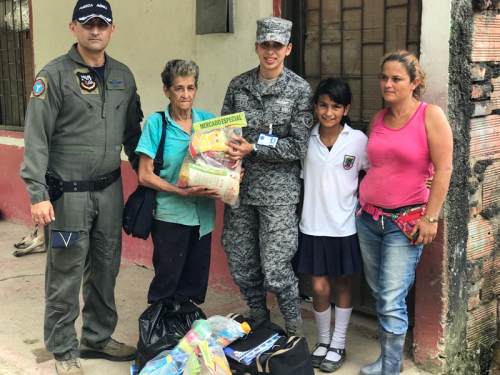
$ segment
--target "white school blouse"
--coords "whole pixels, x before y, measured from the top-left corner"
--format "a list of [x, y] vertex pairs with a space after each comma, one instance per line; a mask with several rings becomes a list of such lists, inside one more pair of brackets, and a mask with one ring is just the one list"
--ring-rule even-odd
[[312, 127], [307, 153], [302, 162], [302, 171], [301, 176], [304, 180], [304, 200], [300, 224], [300, 229], [302, 233], [314, 236], [344, 237], [356, 234], [355, 217], [355, 212], [357, 200], [358, 176], [360, 170], [367, 170], [370, 165], [366, 151], [368, 139], [364, 133], [345, 124], [343, 130], [330, 151], [320, 140], [319, 129], [319, 123]]

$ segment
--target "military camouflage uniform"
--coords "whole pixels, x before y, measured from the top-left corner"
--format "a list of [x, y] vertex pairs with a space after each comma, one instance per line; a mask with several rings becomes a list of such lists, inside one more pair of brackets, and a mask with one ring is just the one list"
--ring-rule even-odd
[[305, 155], [313, 119], [312, 91], [308, 83], [290, 70], [284, 68], [277, 80], [272, 86], [265, 88], [260, 86], [258, 77], [259, 67], [232, 79], [224, 101], [222, 115], [244, 111], [249, 126], [243, 129], [243, 137], [250, 143], [256, 143], [260, 133], [269, 133], [272, 123], [272, 134], [279, 137], [276, 149], [260, 146], [255, 155], [247, 155], [244, 160], [245, 172], [240, 191], [241, 204], [236, 210], [226, 206], [224, 220], [222, 243], [227, 255], [231, 274], [253, 314], [258, 315], [266, 311], [266, 290], [277, 295], [280, 308], [286, 322], [300, 322], [300, 299], [298, 289], [298, 280], [293, 271], [291, 261], [297, 249], [298, 243], [298, 220], [296, 209], [300, 194], [300, 167], [299, 160]]
[[[78, 52], [75, 44], [67, 54], [52, 61], [38, 74], [26, 114], [25, 133], [25, 151], [21, 174], [26, 183], [32, 205], [49, 199], [45, 176], [46, 169], [50, 168], [56, 177], [64, 181], [82, 181], [109, 174], [120, 167], [122, 143], [131, 161], [136, 166], [138, 159], [134, 152], [141, 134], [140, 124], [142, 115], [134, 77], [126, 66], [105, 55], [105, 82], [99, 74], [86, 64]], [[123, 201], [122, 182], [120, 178], [101, 191], [65, 192], [53, 205], [56, 219], [44, 228], [47, 251], [46, 278], [45, 345], [59, 361], [78, 357], [79, 353], [74, 322], [79, 314], [79, 292], [83, 276], [83, 312], [82, 343], [100, 349], [106, 346], [117, 324], [117, 315], [114, 296], [114, 286], [120, 265], [122, 232], [121, 228]], [[62, 236], [67, 246], [60, 248], [52, 247], [54, 237]], [[72, 245], [70, 238], [77, 239]]]

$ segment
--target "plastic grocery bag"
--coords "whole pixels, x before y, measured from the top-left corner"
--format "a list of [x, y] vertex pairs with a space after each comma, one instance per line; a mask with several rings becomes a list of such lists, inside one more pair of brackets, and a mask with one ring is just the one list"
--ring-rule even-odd
[[228, 363], [222, 348], [211, 341], [207, 340], [200, 343], [196, 349], [191, 354], [183, 373], [183, 375], [230, 375], [232, 374]]
[[189, 149], [181, 167], [177, 185], [182, 187], [202, 185], [209, 189], [216, 189], [221, 196], [221, 200], [232, 207], [237, 207], [239, 203], [239, 188], [241, 169], [241, 163], [235, 168], [236, 163], [228, 158], [224, 151], [228, 149], [226, 141], [237, 143], [233, 137], [242, 135], [242, 127], [246, 127], [246, 120], [243, 111], [235, 114], [219, 117], [213, 119], [195, 123], [193, 125], [195, 132], [191, 137]]
[[251, 328], [246, 322], [240, 323], [232, 319], [219, 315], [215, 315], [207, 319], [211, 327], [212, 334], [211, 338], [214, 342], [216, 344], [222, 347], [225, 347], [236, 340], [242, 338], [250, 332]]
[[159, 375], [163, 372], [164, 368], [168, 363], [168, 357], [171, 351], [167, 350], [162, 352], [152, 359], [144, 366], [139, 375]]
[[175, 299], [167, 298], [157, 301], [146, 309], [139, 318], [139, 340], [137, 346], [136, 366], [140, 372], [147, 362], [154, 358], [163, 351], [173, 349], [177, 344], [186, 334], [190, 329], [192, 324], [199, 319], [207, 319], [202, 310], [191, 302], [185, 297], [175, 297]]

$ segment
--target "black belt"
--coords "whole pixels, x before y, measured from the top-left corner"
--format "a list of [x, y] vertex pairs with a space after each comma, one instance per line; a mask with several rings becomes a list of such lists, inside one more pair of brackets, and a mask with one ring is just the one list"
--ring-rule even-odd
[[50, 176], [50, 180], [49, 189], [51, 188], [53, 192], [74, 192], [97, 191], [102, 190], [109, 186], [117, 180], [118, 180], [121, 175], [121, 169], [119, 168], [114, 171], [108, 174], [103, 176], [99, 176], [95, 178], [90, 180], [70, 181], [63, 181], [53, 176], [49, 170], [47, 172], [47, 176]]

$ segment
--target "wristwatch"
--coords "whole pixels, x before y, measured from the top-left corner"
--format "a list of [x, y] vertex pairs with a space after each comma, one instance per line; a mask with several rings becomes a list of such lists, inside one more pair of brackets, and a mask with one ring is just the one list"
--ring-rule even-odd
[[424, 214], [424, 217], [431, 223], [437, 223], [438, 221], [438, 219], [426, 214]]
[[256, 144], [253, 144], [253, 149], [250, 154], [252, 157], [256, 156], [257, 152], [258, 149]]

